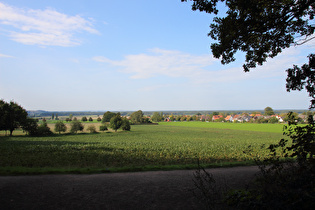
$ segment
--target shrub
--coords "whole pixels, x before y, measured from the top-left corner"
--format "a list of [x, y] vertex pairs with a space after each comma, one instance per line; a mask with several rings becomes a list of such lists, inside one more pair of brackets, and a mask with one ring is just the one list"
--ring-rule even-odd
[[99, 129], [100, 131], [104, 131], [108, 130], [107, 126], [105, 125], [101, 125]]
[[38, 127], [37, 131], [37, 135], [42, 136], [46, 136], [51, 135], [53, 134], [49, 127], [48, 127], [46, 122], [44, 122]]
[[96, 130], [95, 126], [93, 125], [89, 125], [87, 129], [90, 133], [97, 133]]
[[92, 117], [89, 117], [89, 121], [92, 122], [93, 121]]
[[130, 123], [128, 119], [124, 118], [123, 120], [122, 118], [122, 127], [121, 125], [122, 130], [126, 131], [130, 131], [131, 127], [130, 128]]
[[86, 120], [87, 122], [87, 116], [86, 118], [85, 116], [81, 118], [81, 121], [85, 122]]

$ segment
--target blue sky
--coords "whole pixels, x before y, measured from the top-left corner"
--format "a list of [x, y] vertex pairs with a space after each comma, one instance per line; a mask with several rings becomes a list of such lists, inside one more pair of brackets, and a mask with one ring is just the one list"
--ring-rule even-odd
[[288, 48], [279, 56], [270, 60], [263, 66], [257, 68], [249, 73], [244, 73], [242, 67], [244, 55], [238, 54], [236, 62], [228, 65], [221, 65], [219, 60], [212, 57], [210, 45], [213, 41], [207, 35], [212, 18], [209, 14], [191, 11], [191, 3], [183, 3], [179, 0], [123, 0], [119, 1], [99, 0], [44, 0], [0, 0], [0, 98], [6, 101], [14, 100], [28, 110], [66, 111], [101, 110], [141, 110], [145, 111], [164, 110], [232, 110], [263, 109], [267, 106], [277, 109], [308, 109], [310, 99], [305, 91], [287, 93], [285, 87], [286, 69], [293, 65], [307, 62], [306, 56], [315, 49], [315, 42], [310, 42], [301, 46]]

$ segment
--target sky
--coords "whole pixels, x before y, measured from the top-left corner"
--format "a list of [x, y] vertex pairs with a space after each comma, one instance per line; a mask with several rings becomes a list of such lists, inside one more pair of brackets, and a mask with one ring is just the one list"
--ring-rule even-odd
[[135, 110], [152, 111], [175, 110], [263, 110], [267, 105], [275, 109], [308, 109], [310, 99], [305, 91], [287, 92], [285, 86], [286, 73], [284, 69], [290, 68], [295, 64], [300, 65], [308, 61], [307, 55], [315, 50], [315, 41], [299, 46], [294, 46], [283, 51], [280, 55], [248, 73], [243, 72], [244, 54], [238, 53], [236, 62], [223, 66], [218, 59], [213, 58], [209, 45], [214, 42], [208, 35], [213, 15], [191, 10], [191, 2], [183, 3], [179, 0], [123, 0], [119, 1], [105, 0], [27, 0], [0, 0], [0, 99], [16, 102], [28, 110], [65, 111], [130, 111]]

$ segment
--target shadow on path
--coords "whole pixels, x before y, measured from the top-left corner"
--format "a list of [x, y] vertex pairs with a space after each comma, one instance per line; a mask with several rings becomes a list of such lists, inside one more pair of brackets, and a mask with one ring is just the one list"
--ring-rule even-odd
[[[203, 207], [190, 191], [194, 188], [193, 177], [194, 170], [180, 170], [178, 171], [165, 171], [145, 172], [123, 173], [98, 174], [88, 175], [50, 175], [28, 176], [0, 176], [0, 209], [95, 209], [197, 209], [201, 209]], [[236, 188], [245, 186], [248, 182], [252, 180], [258, 171], [258, 167], [253, 166], [249, 167], [219, 168], [206, 170], [220, 180], [224, 180], [229, 187]]]

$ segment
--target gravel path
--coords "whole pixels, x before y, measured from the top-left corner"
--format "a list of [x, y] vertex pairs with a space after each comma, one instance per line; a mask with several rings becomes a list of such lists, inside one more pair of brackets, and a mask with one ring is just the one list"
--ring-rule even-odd
[[[194, 170], [180, 170], [178, 171], [165, 171], [145, 172], [123, 173], [96, 174], [90, 175], [49, 175], [27, 176], [0, 176], [0, 209], [43, 209], [47, 210], [52, 209], [147, 209], [202, 209], [200, 202], [193, 196], [192, 189], [194, 189], [193, 176]], [[213, 174], [215, 178], [222, 180], [230, 187], [235, 188], [244, 186], [251, 180], [258, 171], [258, 167], [241, 167], [212, 169], [206, 170]]]

